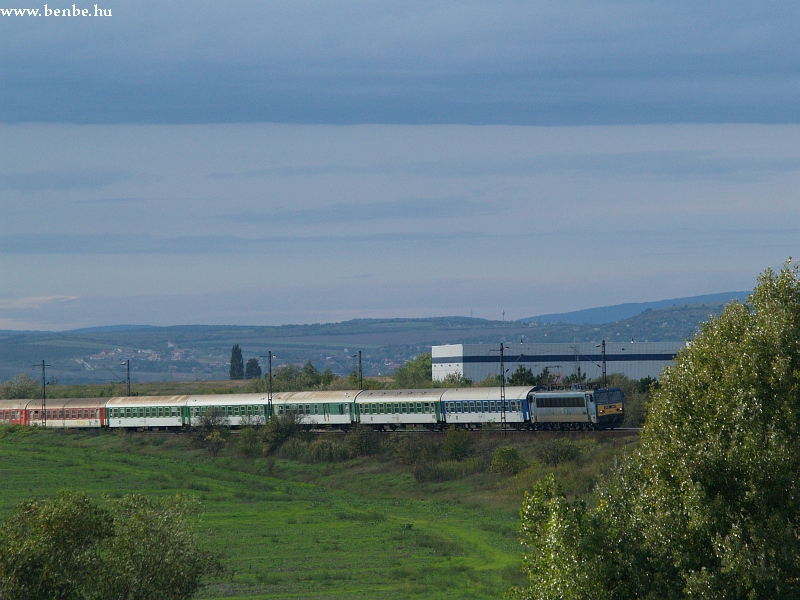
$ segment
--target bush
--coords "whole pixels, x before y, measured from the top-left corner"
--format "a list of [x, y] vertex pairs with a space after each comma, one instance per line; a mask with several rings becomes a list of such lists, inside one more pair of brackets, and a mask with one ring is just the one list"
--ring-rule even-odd
[[442, 450], [442, 456], [448, 459], [457, 461], [462, 460], [468, 457], [473, 453], [474, 445], [474, 440], [472, 435], [467, 431], [462, 429], [451, 428], [446, 431], [444, 444]]
[[294, 437], [283, 444], [277, 453], [283, 458], [309, 463], [334, 462], [342, 462], [348, 460], [350, 456], [349, 452], [345, 445], [342, 441], [323, 437], [316, 438], [309, 441], [304, 440], [299, 437]]
[[495, 450], [489, 470], [493, 473], [504, 475], [513, 475], [524, 469], [525, 464], [516, 448], [512, 447], [500, 447]]
[[0, 384], [0, 398], [9, 399], [23, 399], [36, 397], [37, 393], [41, 396], [41, 388], [38, 382], [25, 372], [17, 375], [12, 379]]
[[286, 413], [282, 415], [274, 415], [264, 427], [260, 430], [260, 437], [263, 455], [268, 455], [274, 452], [288, 440], [296, 435], [300, 432], [299, 415], [292, 413]]
[[538, 459], [547, 465], [554, 467], [562, 463], [578, 459], [581, 453], [578, 444], [567, 438], [558, 438], [544, 442], [536, 448], [535, 454]]
[[253, 427], [246, 427], [241, 429], [237, 441], [237, 450], [242, 457], [249, 458], [253, 458], [260, 454], [261, 450], [261, 443], [259, 437], [259, 433], [257, 429]]
[[367, 456], [378, 453], [381, 447], [381, 442], [379, 434], [366, 427], [359, 425], [355, 425], [351, 431], [346, 435], [344, 443], [350, 457], [354, 458], [358, 456]]
[[39, 598], [82, 598], [88, 600], [114, 598], [148, 598], [162, 600], [175, 600], [193, 597], [199, 589], [204, 577], [223, 575], [223, 568], [219, 554], [199, 548], [191, 523], [191, 517], [200, 510], [196, 499], [180, 496], [155, 499], [133, 495], [95, 505], [85, 494], [62, 492], [50, 501], [31, 500], [20, 504], [14, 513], [0, 524], [0, 598], [7, 600]]

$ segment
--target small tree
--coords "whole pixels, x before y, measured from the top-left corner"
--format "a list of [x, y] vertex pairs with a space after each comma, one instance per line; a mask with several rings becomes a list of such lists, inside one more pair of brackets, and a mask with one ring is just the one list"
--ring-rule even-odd
[[407, 362], [395, 371], [394, 376], [396, 386], [402, 389], [424, 388], [432, 386], [432, 358], [430, 353], [426, 353], [419, 355], [412, 360]]
[[199, 501], [183, 496], [155, 499], [134, 495], [100, 505], [94, 504], [85, 494], [62, 492], [50, 501], [33, 500], [22, 503], [0, 526], [0, 596], [3, 600], [64, 599], [106, 600], [121, 598], [129, 600], [183, 600], [195, 595], [205, 577], [215, 577], [223, 573], [220, 555], [198, 548], [189, 517], [199, 511]]
[[7, 600], [27, 600], [35, 598], [68, 598], [77, 596], [89, 574], [96, 574], [99, 567], [98, 544], [111, 534], [112, 517], [94, 504], [83, 494], [63, 492], [50, 501], [29, 500], [18, 505], [15, 512], [0, 524], [0, 598]]
[[257, 358], [252, 358], [247, 361], [245, 368], [244, 374], [244, 378], [248, 380], [253, 379], [257, 379], [261, 377], [262, 371], [259, 363]]
[[41, 385], [36, 380], [26, 373], [20, 373], [10, 380], [0, 385], [0, 398], [9, 399], [22, 399], [33, 398], [41, 394]]
[[531, 369], [520, 365], [512, 374], [508, 379], [507, 383], [511, 386], [518, 386], [535, 385], [535, 377], [533, 374]]
[[229, 373], [230, 373], [230, 380], [240, 380], [244, 378], [244, 365], [242, 352], [239, 344], [234, 344], [232, 348]]
[[272, 417], [264, 427], [259, 430], [262, 447], [262, 454], [267, 455], [272, 454], [285, 442], [296, 435], [300, 430], [300, 416], [292, 412], [287, 412], [281, 415], [276, 415]]
[[525, 467], [525, 463], [516, 448], [512, 447], [500, 447], [495, 450], [490, 466], [490, 472], [503, 475], [512, 475], [517, 473]]
[[216, 457], [220, 453], [227, 443], [218, 430], [214, 430], [209, 435], [204, 438], [204, 444], [207, 451], [212, 457]]
[[194, 425], [191, 431], [192, 439], [195, 447], [202, 448], [206, 447], [206, 441], [212, 433], [217, 432], [222, 437], [227, 436], [229, 429], [229, 420], [225, 412], [220, 407], [212, 406], [205, 410]]
[[445, 440], [442, 449], [442, 454], [445, 458], [458, 461], [468, 457], [472, 454], [474, 445], [474, 439], [472, 435], [465, 430], [452, 427], [447, 430], [445, 436]]

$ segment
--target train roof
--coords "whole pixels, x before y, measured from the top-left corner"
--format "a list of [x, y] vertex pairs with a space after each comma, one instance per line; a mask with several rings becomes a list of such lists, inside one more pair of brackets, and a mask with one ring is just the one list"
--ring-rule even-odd
[[32, 399], [0, 399], [0, 410], [10, 410], [25, 409], [29, 403], [33, 401]]
[[315, 403], [319, 402], [346, 403], [353, 402], [360, 392], [359, 390], [334, 390], [330, 391], [307, 391], [285, 392], [277, 393], [273, 395], [273, 403]]
[[[101, 408], [105, 407], [109, 399], [105, 398], [47, 398], [45, 401], [45, 409], [76, 408]], [[30, 410], [40, 410], [42, 407], [42, 399], [30, 400], [27, 408]]]
[[[442, 401], [483, 400], [501, 400], [502, 387], [493, 387], [457, 388], [445, 390], [441, 397]], [[521, 400], [526, 399], [528, 394], [532, 388], [531, 386], [505, 386], [505, 400]]]
[[227, 405], [243, 405], [262, 404], [268, 402], [268, 397], [266, 393], [247, 393], [243, 394], [224, 394], [192, 395], [188, 397], [188, 405], [208, 406]]
[[185, 406], [190, 395], [176, 395], [174, 396], [150, 396], [116, 397], [110, 398], [106, 404], [110, 407], [127, 407], [150, 406]]
[[442, 395], [446, 390], [443, 388], [427, 388], [423, 389], [401, 390], [386, 389], [388, 390], [367, 390], [358, 395], [356, 402], [436, 402], [440, 400]]

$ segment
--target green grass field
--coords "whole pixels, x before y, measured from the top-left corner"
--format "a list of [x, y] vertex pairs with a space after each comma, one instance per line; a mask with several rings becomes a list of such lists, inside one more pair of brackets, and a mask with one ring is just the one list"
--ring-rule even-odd
[[516, 445], [529, 467], [515, 476], [498, 476], [476, 466], [462, 477], [436, 483], [420, 483], [409, 468], [397, 463], [388, 449], [379, 455], [337, 462], [308, 463], [277, 458], [244, 459], [234, 452], [235, 435], [221, 456], [214, 458], [190, 445], [187, 435], [101, 432], [72, 433], [0, 426], [0, 518], [5, 518], [19, 501], [33, 497], [49, 497], [61, 489], [86, 492], [95, 498], [136, 493], [159, 495], [181, 492], [198, 495], [206, 509], [196, 526], [202, 543], [225, 553], [231, 576], [206, 588], [200, 597], [241, 598], [499, 598], [512, 585], [524, 583], [519, 572], [521, 549], [515, 537], [523, 491], [546, 472], [555, 472], [569, 494], [584, 495], [615, 457], [628, 451], [636, 438], [572, 436], [570, 443], [575, 451], [556, 465], [542, 462], [541, 446], [554, 438], [546, 434], [526, 435], [476, 434], [474, 466], [497, 445]]

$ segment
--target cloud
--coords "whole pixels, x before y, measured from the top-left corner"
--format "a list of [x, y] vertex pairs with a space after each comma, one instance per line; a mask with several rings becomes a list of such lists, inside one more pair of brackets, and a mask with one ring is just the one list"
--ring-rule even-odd
[[[469, 201], [464, 198], [437, 198], [435, 199], [407, 199], [385, 202], [333, 204], [314, 208], [231, 215], [224, 215], [225, 220], [299, 225], [304, 224], [369, 222], [376, 221], [425, 221], [433, 219], [455, 219], [464, 217], [496, 214], [502, 210], [495, 204]], [[363, 239], [365, 235], [354, 236]]]
[[798, 20], [800, 8], [781, 0], [731, 0], [724, 4], [687, 1], [623, 2], [569, 0], [561, 2], [501, 2], [399, 0], [388, 4], [345, 0], [254, 3], [236, 0], [221, 5], [214, 0], [141, 1], [115, 4], [114, 18], [74, 20], [9, 18], [0, 20], [0, 53], [4, 58], [0, 103], [4, 122], [141, 123], [200, 123], [263, 122], [352, 124], [356, 123], [589, 124], [676, 122], [797, 122], [800, 118], [796, 82], [800, 73]]
[[77, 300], [79, 296], [41, 296], [37, 297], [29, 297], [13, 299], [0, 299], [0, 310], [32, 310], [45, 308], [54, 304], [61, 304], [71, 302]]
[[80, 189], [87, 190], [101, 189], [118, 183], [131, 180], [134, 176], [123, 171], [85, 170], [79, 170], [61, 171], [44, 171], [16, 172], [0, 175], [0, 191], [19, 191], [27, 193], [45, 191], [60, 191]]

